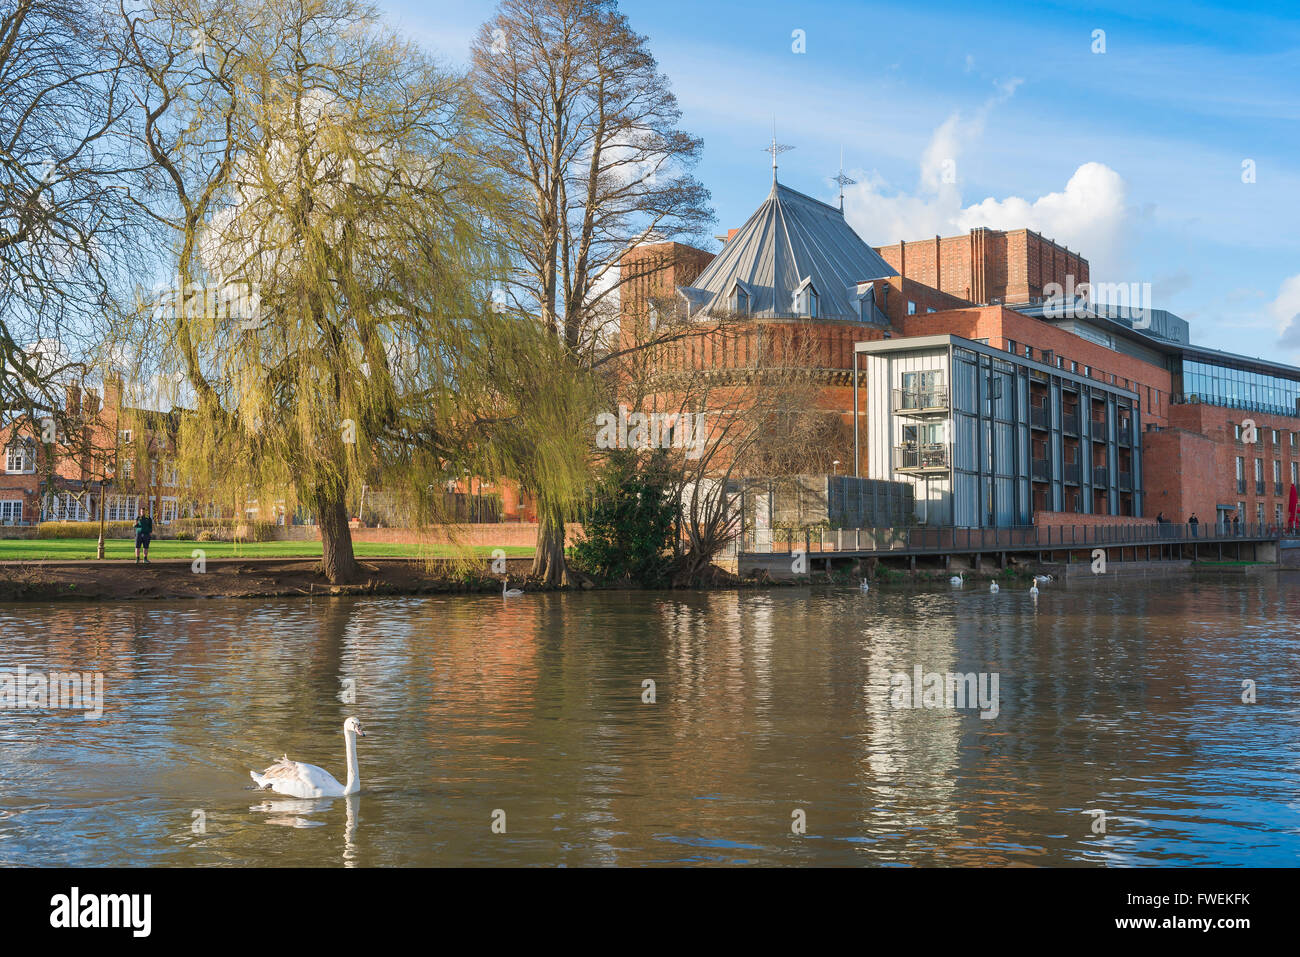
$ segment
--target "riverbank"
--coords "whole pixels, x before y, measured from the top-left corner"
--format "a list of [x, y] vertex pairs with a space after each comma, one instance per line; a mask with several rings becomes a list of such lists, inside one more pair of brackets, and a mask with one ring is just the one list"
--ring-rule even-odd
[[[161, 559], [138, 565], [131, 561], [62, 561], [0, 562], [0, 601], [181, 599], [188, 598], [260, 598], [322, 595], [403, 594], [500, 591], [501, 575], [490, 575], [486, 561], [481, 568], [447, 560], [415, 560], [407, 558], [359, 558], [361, 572], [357, 584], [332, 587], [321, 573], [319, 562], [310, 558], [205, 558], [199, 571], [192, 559]], [[519, 587], [531, 567], [532, 557], [505, 559], [512, 587]]]
[[[318, 562], [309, 557], [240, 557], [206, 559], [200, 572], [191, 559], [162, 559], [140, 566], [131, 561], [66, 561], [0, 562], [0, 601], [104, 601], [209, 598], [269, 598], [330, 595], [408, 595], [449, 593], [492, 593], [501, 591], [502, 574], [492, 570], [488, 561], [416, 560], [398, 557], [359, 559], [361, 574], [356, 584], [332, 587], [322, 574]], [[774, 579], [755, 574], [742, 580], [717, 569], [713, 579], [696, 585], [697, 589], [786, 588], [810, 585], [857, 585], [861, 576], [846, 570], [831, 573], [815, 572], [801, 579]], [[941, 569], [893, 570], [881, 566], [870, 579], [873, 585], [929, 585], [947, 583], [950, 573]], [[993, 572], [965, 570], [964, 579], [971, 583], [995, 581], [1008, 585], [1026, 584], [1034, 574], [1061, 570], [1022, 565]], [[550, 590], [528, 581], [532, 557], [508, 557], [505, 572], [512, 587], [532, 591]], [[1257, 574], [1278, 566], [1258, 563], [1246, 569], [1188, 565], [1177, 568], [1168, 565], [1153, 571], [1166, 575], [1216, 571]], [[641, 590], [633, 583], [584, 586], [604, 590]], [[1129, 572], [1152, 574], [1152, 569], [1134, 569]]]

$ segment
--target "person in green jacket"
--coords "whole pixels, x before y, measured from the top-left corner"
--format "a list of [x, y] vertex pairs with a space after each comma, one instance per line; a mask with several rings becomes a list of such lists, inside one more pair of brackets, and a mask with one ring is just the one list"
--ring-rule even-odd
[[144, 562], [149, 564], [148, 555], [149, 545], [152, 533], [153, 522], [151, 516], [141, 509], [134, 525], [135, 539], [136, 563], [141, 563], [141, 553], [143, 549]]

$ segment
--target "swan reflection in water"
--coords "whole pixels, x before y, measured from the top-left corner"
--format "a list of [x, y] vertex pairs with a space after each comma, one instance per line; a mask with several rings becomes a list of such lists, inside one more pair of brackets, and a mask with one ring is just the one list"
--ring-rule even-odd
[[[335, 802], [334, 798], [314, 799], [273, 799], [249, 807], [250, 812], [268, 814], [265, 823], [294, 828], [308, 828], [326, 826], [329, 822], [323, 818], [312, 818], [307, 815], [323, 814], [331, 809]], [[344, 797], [346, 817], [344, 831], [344, 846], [343, 861], [346, 867], [356, 866], [357, 851], [355, 841], [357, 823], [359, 816], [359, 796], [354, 793]]]

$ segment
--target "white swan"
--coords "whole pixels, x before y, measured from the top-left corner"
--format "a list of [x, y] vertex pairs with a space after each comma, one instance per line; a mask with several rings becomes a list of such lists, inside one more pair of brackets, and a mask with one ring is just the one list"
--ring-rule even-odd
[[949, 581], [951, 585], [958, 586], [962, 586], [964, 582], [963, 577], [961, 574], [954, 576], [950, 577]]
[[357, 793], [360, 789], [356, 748], [356, 736], [366, 737], [357, 717], [348, 717], [343, 726], [347, 766], [347, 781], [345, 786], [323, 769], [310, 764], [292, 761], [285, 756], [261, 773], [250, 771], [250, 775], [260, 789], [268, 789], [291, 797], [304, 798], [338, 797]]
[[865, 593], [869, 591], [869, 581], [863, 577], [860, 584], [860, 590]]
[[508, 589], [507, 586], [508, 583], [506, 579], [503, 579], [503, 587], [502, 594], [503, 598], [507, 598], [520, 597], [524, 595], [524, 591], [520, 589]]
[[989, 592], [995, 594], [1000, 591], [1000, 585], [995, 581], [990, 584]]
[[1053, 580], [1052, 576], [1048, 575], [1038, 575], [1033, 578], [1035, 582], [1047, 583]]
[[1030, 596], [1035, 599], [1039, 596], [1039, 591], [1036, 579], [1031, 585], [1029, 592]]

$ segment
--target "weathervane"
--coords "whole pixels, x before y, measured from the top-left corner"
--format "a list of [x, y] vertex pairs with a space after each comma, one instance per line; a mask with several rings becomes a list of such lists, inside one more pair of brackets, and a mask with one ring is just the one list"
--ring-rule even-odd
[[845, 175], [843, 169], [843, 150], [841, 146], [840, 159], [840, 167], [838, 175], [832, 180], [839, 184], [839, 207], [841, 212], [843, 212], [844, 204], [844, 187], [848, 185], [855, 185], [857, 181]]
[[773, 183], [775, 185], [777, 181], [777, 156], [796, 147], [778, 143], [776, 139], [775, 124], [775, 120], [773, 120], [773, 134], [770, 146], [764, 148], [763, 150], [772, 154], [772, 161]]

